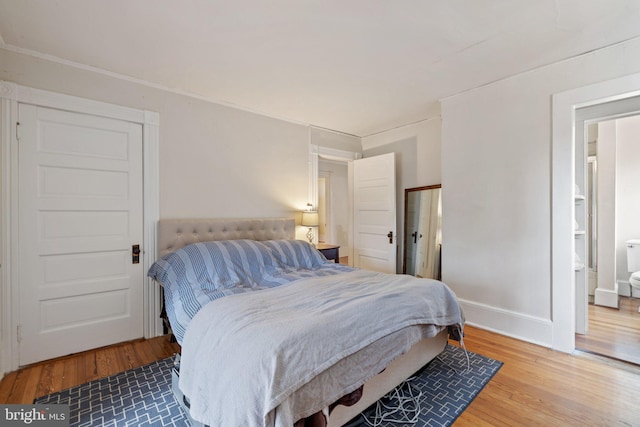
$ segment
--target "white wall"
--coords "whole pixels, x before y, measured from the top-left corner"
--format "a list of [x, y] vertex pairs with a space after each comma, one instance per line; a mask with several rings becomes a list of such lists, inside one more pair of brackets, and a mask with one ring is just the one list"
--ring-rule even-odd
[[0, 79], [23, 85], [130, 107], [154, 111], [160, 113], [160, 187], [160, 218], [193, 217], [242, 217], [275, 216], [297, 217], [308, 201], [308, 159], [309, 127], [260, 115], [101, 73], [0, 49]]
[[312, 126], [310, 129], [310, 139], [312, 144], [344, 151], [347, 151], [357, 153], [362, 153], [361, 138], [355, 136]]
[[[462, 301], [468, 322], [504, 333], [550, 346], [552, 342], [552, 286], [571, 286], [571, 283], [551, 283], [551, 213], [552, 179], [551, 175], [552, 95], [558, 93], [627, 75], [640, 71], [640, 40], [633, 40], [528, 72], [443, 100], [441, 104], [442, 131], [443, 237], [443, 276]], [[572, 174], [572, 164], [567, 164], [565, 174]]]
[[[404, 245], [404, 189], [409, 188], [441, 184], [441, 124], [440, 117], [434, 117], [423, 121], [363, 138], [362, 142], [363, 156], [367, 157], [394, 152], [396, 157], [396, 190], [397, 258], [396, 271], [402, 273]], [[443, 245], [446, 244], [446, 236], [443, 236]]]
[[[415, 158], [405, 158], [401, 164], [402, 168], [400, 172], [404, 188], [441, 184], [441, 123], [440, 116], [435, 116], [420, 122], [362, 138], [362, 150], [366, 157], [370, 157], [371, 153], [384, 154], [393, 151], [391, 145], [396, 144], [408, 146], [415, 145]], [[439, 114], [439, 110], [433, 112]]]
[[616, 257], [616, 203], [617, 193], [616, 189], [617, 137], [616, 120], [598, 123], [597, 164], [598, 171], [597, 176], [597, 283], [594, 304], [617, 307]]

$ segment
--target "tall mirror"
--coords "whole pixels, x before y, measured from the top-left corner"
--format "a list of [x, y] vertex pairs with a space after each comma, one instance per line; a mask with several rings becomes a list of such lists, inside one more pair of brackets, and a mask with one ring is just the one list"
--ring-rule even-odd
[[428, 186], [405, 189], [404, 252], [403, 272], [414, 276], [441, 280], [441, 185]]

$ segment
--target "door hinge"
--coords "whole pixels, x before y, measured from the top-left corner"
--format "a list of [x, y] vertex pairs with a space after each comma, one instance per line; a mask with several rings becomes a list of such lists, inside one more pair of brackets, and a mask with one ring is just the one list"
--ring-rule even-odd
[[20, 138], [20, 123], [18, 122], [16, 122], [16, 138], [19, 142]]
[[19, 324], [17, 326], [17, 341], [19, 344], [22, 340], [22, 326], [23, 325]]

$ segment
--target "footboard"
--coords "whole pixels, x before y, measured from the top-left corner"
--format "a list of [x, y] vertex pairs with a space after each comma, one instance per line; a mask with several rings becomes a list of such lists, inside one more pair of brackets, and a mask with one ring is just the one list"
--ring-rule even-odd
[[447, 343], [448, 333], [446, 328], [433, 338], [424, 339], [415, 344], [409, 351], [391, 362], [385, 370], [365, 383], [361, 399], [355, 404], [351, 406], [336, 406], [329, 416], [328, 427], [340, 427], [352, 419], [423, 367], [444, 350]]
[[[408, 352], [394, 360], [384, 371], [372, 378], [364, 384], [362, 397], [357, 403], [349, 407], [340, 405], [335, 407], [329, 416], [328, 427], [338, 427], [345, 424], [423, 367], [444, 350], [447, 342], [448, 335], [446, 328], [433, 338], [424, 339], [415, 344]], [[176, 354], [172, 371], [172, 391], [177, 401], [181, 406], [193, 427], [206, 427], [201, 423], [192, 419], [189, 412], [189, 399], [180, 390], [178, 386], [180, 371], [180, 355]]]

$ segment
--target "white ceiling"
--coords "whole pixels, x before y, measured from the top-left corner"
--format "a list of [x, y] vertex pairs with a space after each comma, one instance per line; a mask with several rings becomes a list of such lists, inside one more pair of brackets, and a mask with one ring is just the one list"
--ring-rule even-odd
[[5, 48], [46, 55], [94, 67], [268, 115], [360, 136], [365, 136], [427, 118], [436, 100], [494, 81], [628, 39], [640, 36], [640, 0], [269, 0], [0, 0], [0, 36]]

